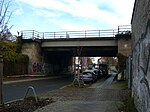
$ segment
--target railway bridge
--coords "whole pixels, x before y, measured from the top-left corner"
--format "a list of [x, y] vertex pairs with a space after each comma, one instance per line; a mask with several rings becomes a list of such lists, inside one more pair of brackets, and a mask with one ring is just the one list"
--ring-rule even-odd
[[131, 50], [131, 30], [130, 26], [126, 25], [128, 26], [120, 26], [116, 29], [102, 30], [95, 30], [77, 31], [73, 31], [51, 32], [39, 32], [32, 30], [27, 30], [21, 31], [22, 37], [23, 46], [22, 47], [22, 53], [28, 55], [29, 57], [29, 73], [36, 74], [49, 74], [58, 73], [71, 70], [71, 69], [73, 65], [73, 57], [79, 57], [77, 56], [84, 57], [115, 57], [119, 53], [123, 54], [123, 55], [127, 56], [130, 54]]

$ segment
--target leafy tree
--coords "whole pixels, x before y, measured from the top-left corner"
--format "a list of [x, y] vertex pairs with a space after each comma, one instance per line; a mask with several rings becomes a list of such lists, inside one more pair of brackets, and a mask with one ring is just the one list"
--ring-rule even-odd
[[[19, 44], [15, 41], [7, 41], [9, 40], [1, 42], [0, 47], [0, 54], [2, 54], [4, 58], [5, 59], [12, 62], [25, 62], [23, 63], [28, 62], [28, 56], [24, 55], [19, 52], [21, 52], [21, 48], [20, 47], [22, 46], [18, 45]], [[18, 48], [20, 51], [17, 51]]]
[[15, 37], [17, 38], [16, 43], [17, 41], [16, 51], [17, 53], [21, 53], [22, 45], [22, 35], [20, 36]]
[[93, 64], [93, 62], [91, 58], [89, 57], [88, 56], [87, 61], [88, 66], [89, 64]]
[[7, 41], [3, 41], [2, 43], [1, 41], [0, 48], [0, 54], [2, 54], [5, 59], [10, 60], [15, 60], [12, 58], [16, 58], [14, 56], [15, 54], [16, 46], [15, 42]]
[[117, 54], [118, 60], [118, 69], [120, 72], [124, 70], [125, 68], [126, 61], [127, 57], [120, 53]]
[[13, 75], [21, 74], [25, 74], [27, 73], [29, 58], [28, 56], [17, 52], [17, 46], [18, 46], [16, 41], [4, 40], [6, 41], [1, 42], [0, 47], [0, 54], [2, 54], [3, 55], [4, 63], [3, 62], [4, 66], [4, 76]]

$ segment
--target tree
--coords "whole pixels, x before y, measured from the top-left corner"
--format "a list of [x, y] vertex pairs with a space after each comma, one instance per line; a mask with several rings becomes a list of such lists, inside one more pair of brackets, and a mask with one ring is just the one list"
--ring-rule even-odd
[[0, 41], [6, 40], [8, 37], [12, 36], [10, 32], [10, 30], [12, 26], [10, 27], [8, 27], [8, 24], [11, 17], [12, 13], [13, 12], [9, 11], [10, 1], [6, 0], [0, 0]]
[[88, 57], [87, 60], [87, 64], [90, 65], [88, 64], [93, 64], [92, 58]]
[[125, 67], [127, 56], [122, 55], [124, 54], [119, 53], [117, 54], [118, 60], [118, 69], [121, 73], [125, 68]]
[[[8, 28], [8, 23], [12, 14], [13, 13], [8, 11], [10, 10], [8, 10], [10, 5], [10, 1], [4, 0], [0, 0], [0, 45], [4, 42], [2, 41], [8, 39], [6, 38], [12, 36], [10, 32], [10, 28], [12, 27]], [[0, 67], [0, 111], [3, 111], [4, 104], [3, 99], [2, 90], [3, 82], [2, 78], [3, 80], [3, 63], [1, 58]], [[1, 52], [0, 54], [2, 54]]]
[[22, 35], [20, 36], [16, 36], [16, 40], [17, 38], [16, 43], [17, 43], [16, 50], [17, 53], [21, 53], [22, 45]]

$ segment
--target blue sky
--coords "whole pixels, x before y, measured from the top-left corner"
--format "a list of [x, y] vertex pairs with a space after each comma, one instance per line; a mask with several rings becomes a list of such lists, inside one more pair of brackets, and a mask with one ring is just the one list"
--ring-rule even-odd
[[132, 15], [134, 2], [136, 0], [13, 0], [11, 3], [11, 9], [13, 9], [13, 14], [9, 22], [10, 26], [13, 25], [11, 31], [13, 34], [17, 34], [17, 31], [26, 30], [36, 30], [40, 32], [64, 31], [92, 30], [109, 29], [117, 28], [117, 26], [122, 25], [128, 25], [130, 24]]

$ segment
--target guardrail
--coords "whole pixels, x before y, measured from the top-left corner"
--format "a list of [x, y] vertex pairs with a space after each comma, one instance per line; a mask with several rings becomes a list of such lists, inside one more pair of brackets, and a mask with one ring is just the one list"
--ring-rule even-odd
[[23, 39], [32, 39], [36, 38], [43, 39], [50, 39], [65, 38], [92, 38], [96, 37], [94, 38], [99, 37], [97, 38], [102, 37], [102, 38], [109, 37], [115, 37], [115, 35], [123, 32], [130, 31], [131, 31], [131, 26], [129, 25], [124, 25], [122, 26], [118, 26], [118, 29], [102, 30], [93, 30], [77, 31], [69, 31], [53, 32], [40, 32], [33, 30], [25, 30], [21, 31], [21, 33], [23, 37]]

